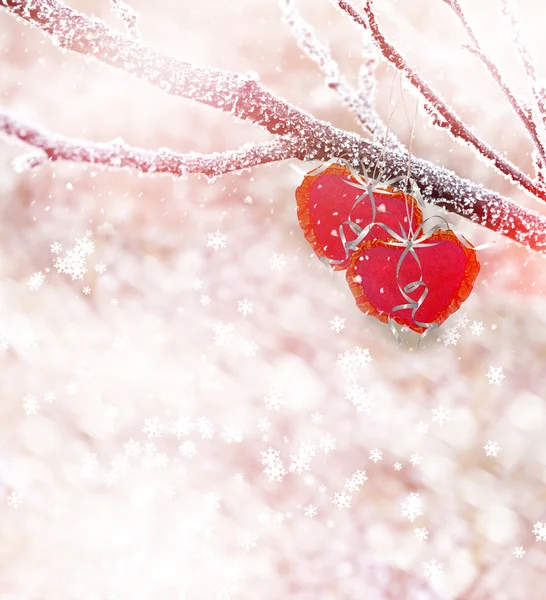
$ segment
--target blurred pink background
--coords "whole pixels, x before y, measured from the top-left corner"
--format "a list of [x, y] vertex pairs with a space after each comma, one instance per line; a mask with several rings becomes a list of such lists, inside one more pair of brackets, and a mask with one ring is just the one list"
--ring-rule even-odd
[[[483, 268], [471, 298], [418, 350], [416, 336], [406, 335], [400, 350], [387, 327], [359, 312], [341, 273], [331, 273], [313, 255], [296, 220], [294, 191], [302, 178], [285, 162], [208, 182], [195, 177], [183, 180], [57, 162], [17, 174], [11, 162], [31, 149], [2, 136], [0, 147], [0, 377], [0, 599], [322, 599], [444, 598], [542, 600], [546, 544], [533, 535], [533, 523], [546, 521], [545, 476], [546, 303], [544, 259], [452, 214], [448, 221], [475, 244], [496, 242], [478, 254]], [[56, 133], [100, 142], [119, 138], [139, 147], [211, 152], [271, 138], [268, 134], [218, 111], [173, 96], [91, 59], [59, 50], [40, 32], [0, 10], [0, 89], [3, 107]], [[253, 70], [266, 88], [338, 126], [359, 132], [353, 118], [295, 43], [277, 2], [130, 0], [139, 14], [142, 39], [164, 52], [199, 64], [246, 73]], [[390, 38], [480, 135], [530, 173], [530, 149], [523, 128], [474, 56], [460, 48], [465, 34], [443, 1], [376, 1], [378, 18]], [[412, 151], [536, 210], [544, 211], [444, 133], [429, 128], [427, 118], [418, 113]], [[328, 2], [300, 1], [298, 7], [354, 83], [362, 57], [362, 33]], [[485, 46], [521, 95], [531, 96], [497, 1], [461, 2]], [[378, 110], [406, 142], [415, 117], [415, 98], [389, 67], [380, 64]], [[546, 73], [542, 31], [546, 10], [539, 0], [521, 0], [521, 23], [541, 73]], [[83, 280], [56, 272], [54, 262], [77, 244], [87, 239]], [[107, 0], [68, 3], [125, 31]], [[283, 481], [270, 481], [263, 453], [278, 451]], [[419, 494], [421, 514], [411, 521], [402, 507], [411, 492]], [[346, 485], [359, 469], [369, 478], [356, 490]], [[217, 230], [226, 239], [217, 251], [207, 243]], [[501, 446], [497, 456], [485, 456], [489, 440]], [[46, 279], [35, 289], [29, 278], [40, 271]], [[343, 492], [351, 496], [349, 508], [336, 507]], [[491, 383], [491, 368], [502, 371], [499, 383]], [[331, 329], [334, 318], [344, 319], [342, 331]], [[428, 540], [419, 540], [415, 528], [428, 530]], [[50, 250], [55, 241], [63, 245], [59, 255]], [[375, 448], [383, 454], [380, 461], [369, 458]], [[525, 557], [514, 557], [515, 547], [524, 547]]]

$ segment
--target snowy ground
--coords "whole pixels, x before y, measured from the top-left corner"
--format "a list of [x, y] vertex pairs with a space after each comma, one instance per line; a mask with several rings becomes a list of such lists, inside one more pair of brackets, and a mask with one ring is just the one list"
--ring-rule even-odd
[[[1, 600], [67, 599], [381, 599], [444, 598], [541, 600], [545, 564], [546, 510], [544, 506], [546, 350], [545, 275], [543, 259], [455, 217], [449, 221], [474, 243], [497, 242], [481, 253], [482, 271], [470, 300], [420, 350], [410, 335], [399, 350], [388, 328], [359, 312], [341, 274], [330, 273], [312, 254], [296, 220], [294, 191], [301, 179], [285, 162], [208, 182], [194, 178], [183, 181], [58, 163], [17, 174], [10, 161], [29, 150], [4, 138], [0, 144], [0, 596]], [[195, 106], [100, 64], [59, 50], [41, 34], [0, 11], [2, 104], [17, 113], [63, 135], [105, 141], [120, 137], [134, 145], [206, 152], [231, 148], [268, 135], [206, 107]], [[142, 38], [160, 49], [201, 64], [245, 72], [252, 70], [275, 92], [341, 127], [358, 127], [295, 44], [275, 2], [139, 2], [131, 3], [141, 14]], [[399, 14], [404, 2], [393, 2], [390, 20], [383, 9], [384, 27], [477, 130], [524, 168], [530, 168], [525, 137], [472, 55], [450, 52], [465, 40], [439, 2], [419, 2]], [[418, 116], [414, 152], [540, 210], [474, 158], [471, 151], [426, 128], [426, 121]], [[359, 33], [324, 1], [299, 4], [352, 77], [360, 63]], [[485, 0], [468, 4], [491, 52], [506, 62], [506, 76], [521, 84], [517, 62], [503, 46], [501, 22]], [[406, 140], [416, 104], [406, 91], [393, 116], [393, 127]], [[106, 0], [69, 3], [122, 29]], [[540, 2], [524, 2], [523, 20], [536, 47], [542, 41], [536, 32]], [[386, 115], [394, 75], [382, 66], [380, 97]]]

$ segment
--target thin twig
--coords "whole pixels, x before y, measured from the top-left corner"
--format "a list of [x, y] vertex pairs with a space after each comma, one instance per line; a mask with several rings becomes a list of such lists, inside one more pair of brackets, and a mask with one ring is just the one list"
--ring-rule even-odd
[[443, 0], [454, 12], [461, 22], [472, 42], [473, 46], [465, 46], [469, 51], [480, 59], [494, 80], [498, 85], [528, 132], [540, 158], [539, 166], [543, 166], [536, 175], [539, 175], [546, 164], [546, 151], [543, 143], [539, 136], [537, 124], [534, 119], [532, 111], [528, 106], [517, 99], [506, 82], [502, 77], [497, 66], [485, 53], [482, 49], [474, 32], [467, 20], [460, 6], [458, 0]]
[[326, 78], [327, 85], [336, 91], [346, 106], [353, 112], [360, 123], [379, 141], [385, 141], [391, 147], [403, 150], [404, 148], [394, 134], [388, 132], [386, 127], [373, 106], [374, 89], [370, 89], [370, 83], [375, 81], [371, 69], [371, 61], [367, 62], [365, 71], [361, 70], [360, 75], [361, 83], [366, 73], [366, 91], [368, 95], [361, 94], [352, 87], [341, 73], [338, 65], [328, 48], [320, 43], [310, 27], [303, 19], [296, 9], [294, 0], [280, 0], [280, 4], [283, 11], [283, 19], [290, 27], [301, 49], [315, 62]]
[[502, 11], [508, 19], [511, 27], [513, 40], [523, 64], [534, 94], [538, 109], [545, 127], [546, 125], [546, 90], [544, 86], [539, 83], [533, 59], [527, 46], [521, 36], [514, 8], [509, 0], [502, 0]]
[[113, 168], [128, 168], [144, 173], [167, 173], [177, 177], [183, 177], [189, 174], [201, 174], [211, 177], [285, 159], [294, 156], [296, 144], [291, 138], [279, 138], [273, 141], [259, 143], [247, 144], [236, 150], [206, 154], [192, 152], [180, 154], [166, 148], [153, 151], [131, 146], [122, 141], [116, 141], [105, 143], [90, 142], [86, 140], [71, 139], [44, 130], [6, 111], [0, 110], [0, 132], [26, 143], [42, 152], [22, 157], [15, 162], [16, 170], [30, 169], [48, 161], [68, 161], [98, 165]]
[[340, 8], [350, 16], [359, 25], [370, 31], [377, 47], [385, 58], [398, 70], [402, 72], [408, 80], [425, 99], [431, 107], [438, 112], [445, 121], [446, 127], [456, 139], [466, 142], [472, 146], [498, 170], [510, 178], [512, 182], [517, 184], [537, 198], [546, 201], [546, 192], [516, 167], [475, 135], [446, 103], [430, 87], [391, 44], [385, 39], [378, 26], [371, 4], [370, 0], [365, 0], [364, 12], [366, 16], [361, 16], [347, 0], [335, 0]]
[[112, 8], [125, 23], [128, 31], [131, 36], [135, 38], [140, 38], [140, 33], [138, 27], [138, 19], [139, 17], [135, 11], [131, 7], [121, 0], [111, 0]]

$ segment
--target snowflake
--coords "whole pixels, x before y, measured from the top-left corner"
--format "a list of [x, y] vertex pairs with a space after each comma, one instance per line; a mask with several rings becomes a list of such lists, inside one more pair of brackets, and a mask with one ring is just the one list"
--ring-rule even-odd
[[311, 459], [316, 455], [316, 449], [315, 445], [307, 442], [302, 442], [299, 450], [296, 455], [291, 455], [291, 463], [289, 467], [289, 472], [296, 472], [300, 474], [310, 469], [310, 465]]
[[286, 472], [286, 471], [280, 458], [280, 451], [274, 449], [270, 447], [265, 451], [261, 451], [262, 464], [266, 466], [263, 473], [268, 476], [270, 481], [274, 481], [281, 482]]
[[419, 516], [423, 514], [422, 510], [420, 494], [411, 492], [407, 497], [405, 501], [401, 504], [402, 510], [402, 516], [408, 518], [412, 522]]
[[123, 455], [116, 455], [110, 463], [112, 467], [114, 472], [118, 474], [124, 474], [127, 470], [129, 463], [127, 456]]
[[244, 298], [244, 299], [238, 302], [238, 312], [242, 314], [243, 318], [253, 313], [253, 304], [248, 298]]
[[9, 345], [7, 341], [1, 335], [0, 338], [0, 352], [4, 352], [8, 349]]
[[233, 427], [224, 427], [221, 436], [224, 441], [228, 444], [237, 443], [243, 443], [243, 436], [242, 431], [238, 429]]
[[467, 327], [469, 323], [469, 320], [466, 313], [463, 313], [457, 320], [455, 324], [456, 329], [457, 328], [461, 328], [463, 329]]
[[346, 394], [346, 399], [352, 402], [356, 408], [358, 413], [363, 412], [369, 413], [371, 409], [374, 405], [374, 403], [369, 397], [367, 391], [363, 387], [359, 385], [353, 384], [349, 388]]
[[189, 418], [183, 417], [179, 417], [173, 424], [174, 433], [177, 439], [179, 439], [183, 436], [191, 435], [190, 434], [194, 427], [194, 423]]
[[197, 422], [197, 429], [202, 439], [212, 439], [215, 431], [215, 429], [211, 421], [204, 417], [200, 417]]
[[78, 384], [74, 382], [69, 382], [65, 387], [67, 394], [71, 395], [75, 395], [79, 388]]
[[311, 422], [317, 425], [323, 422], [323, 417], [321, 413], [316, 412], [311, 415]]
[[225, 248], [226, 246], [227, 237], [217, 230], [215, 233], [209, 233], [208, 238], [207, 247], [211, 247], [215, 252], [222, 248]]
[[429, 561], [424, 563], [423, 562], [424, 575], [429, 578], [433, 580], [441, 578], [443, 574], [443, 564], [433, 559]]
[[306, 474], [303, 479], [305, 485], [311, 486], [314, 485], [315, 481], [315, 478], [310, 474]]
[[382, 460], [383, 454], [384, 453], [377, 448], [373, 449], [370, 453], [369, 459], [376, 463]]
[[339, 509], [350, 508], [352, 497], [351, 495], [344, 491], [340, 492], [334, 494], [333, 504]]
[[55, 393], [49, 390], [47, 390], [44, 394], [44, 398], [43, 398], [45, 402], [49, 403], [53, 402], [56, 398], [56, 397]]
[[111, 486], [115, 484], [118, 480], [118, 474], [114, 471], [112, 470], [104, 475], [103, 480], [106, 486], [110, 487]]
[[333, 319], [329, 322], [331, 330], [332, 330], [336, 333], [340, 333], [345, 327], [345, 319], [342, 318], [336, 315]]
[[271, 422], [266, 418], [260, 418], [258, 422], [257, 428], [262, 432], [265, 432], [269, 430], [271, 426]]
[[419, 465], [421, 461], [421, 457], [417, 454], [412, 454], [410, 458], [410, 463], [414, 466], [415, 466]]
[[536, 537], [536, 541], [546, 541], [546, 523], [543, 523], [538, 521], [534, 523], [533, 528], [533, 533]]
[[496, 324], [492, 324], [490, 328], [492, 329], [490, 330], [496, 330], [498, 326]]
[[84, 238], [76, 240], [76, 245], [71, 249], [66, 252], [64, 257], [57, 257], [54, 266], [58, 272], [70, 275], [73, 280], [82, 279], [87, 271], [86, 262], [86, 257], [94, 252], [94, 244], [90, 238], [90, 233], [87, 233]]
[[351, 478], [346, 481], [345, 488], [348, 491], [353, 492], [358, 491], [363, 484], [369, 479], [366, 475], [366, 471], [358, 470], [351, 476]]
[[52, 253], [57, 254], [61, 252], [62, 250], [62, 244], [58, 243], [60, 242], [55, 242], [50, 245], [51, 251]]
[[99, 263], [95, 265], [95, 271], [100, 274], [104, 274], [106, 272], [107, 268], [105, 264], [103, 263]]
[[437, 408], [431, 409], [432, 415], [432, 421], [437, 423], [442, 426], [447, 422], [451, 420], [451, 410], [446, 408], [442, 404]]
[[85, 295], [87, 295], [91, 294], [91, 288], [88, 286], [87, 286], [83, 288], [82, 291]]
[[130, 438], [124, 445], [124, 447], [125, 451], [128, 456], [136, 456], [140, 453], [141, 449], [141, 444], [137, 441], [132, 438]]
[[98, 465], [98, 459], [96, 453], [86, 453], [82, 460], [82, 471], [84, 476], [90, 476], [95, 469]]
[[209, 306], [211, 303], [211, 299], [209, 295], [203, 294], [205, 295], [201, 295], [199, 301], [202, 306]]
[[146, 434], [149, 439], [154, 439], [152, 438], [160, 437], [162, 433], [163, 427], [158, 418], [154, 417], [149, 419], [145, 419], [145, 425], [142, 431]]
[[349, 381], [353, 381], [357, 376], [359, 367], [370, 364], [372, 359], [368, 349], [363, 349], [357, 346], [354, 352], [347, 351], [339, 355], [336, 364], [340, 366], [345, 376]]
[[505, 378], [502, 367], [495, 367], [491, 366], [486, 376], [490, 384], [500, 385], [501, 381]]
[[23, 397], [23, 408], [26, 414], [30, 416], [31, 415], [36, 415], [39, 409], [40, 409], [39, 405], [35, 396], [28, 394]]
[[273, 385], [264, 399], [266, 407], [270, 410], [279, 411], [281, 406], [285, 403], [280, 389], [277, 385]]
[[420, 435], [423, 435], [427, 433], [428, 429], [428, 425], [422, 421], [418, 423], [415, 428], [416, 432]]
[[237, 472], [234, 477], [235, 481], [239, 483], [244, 481], [244, 477], [243, 473]]
[[229, 342], [233, 336], [234, 330], [234, 325], [231, 323], [224, 324], [223, 322], [218, 322], [213, 326], [214, 338], [214, 342], [216, 346], [222, 346]]
[[241, 539], [240, 542], [241, 547], [246, 551], [250, 551], [252, 549], [256, 547], [257, 536], [256, 536], [249, 532], [245, 532], [245, 533]]
[[501, 449], [500, 445], [495, 441], [489, 440], [485, 446], [484, 447], [484, 448], [486, 452], [486, 456], [492, 456], [496, 457]]
[[130, 341], [129, 337], [125, 334], [124, 335], [120, 335], [116, 336], [112, 344], [112, 347], [117, 350], [124, 350], [130, 347]]
[[284, 266], [285, 266], [286, 262], [286, 261], [283, 254], [273, 254], [269, 261], [270, 268], [275, 271], [281, 271]]
[[415, 536], [419, 539], [419, 540], [424, 541], [428, 540], [429, 531], [425, 528], [415, 528], [413, 531]]
[[257, 344], [254, 340], [245, 340], [243, 343], [242, 349], [243, 353], [246, 357], [255, 356], [258, 350], [259, 350], [259, 346]]
[[471, 326], [470, 329], [472, 335], [476, 335], [479, 336], [483, 333], [484, 329], [483, 324], [482, 322], [474, 321]]
[[8, 497], [8, 506], [12, 508], [16, 509], [21, 506], [22, 502], [21, 498], [16, 492], [12, 492]]
[[37, 291], [42, 285], [45, 279], [45, 275], [40, 271], [30, 276], [27, 282], [30, 291]]
[[402, 468], [402, 464], [399, 462], [397, 462], [394, 464], [394, 468], [396, 471], [400, 471]]
[[331, 434], [327, 434], [327, 435], [322, 437], [320, 441], [320, 446], [326, 454], [327, 454], [336, 449], [336, 440]]
[[192, 283], [191, 285], [192, 289], [197, 290], [201, 289], [203, 285], [203, 282], [199, 279], [195, 279]]
[[188, 440], [179, 445], [178, 450], [181, 455], [190, 458], [196, 455], [196, 446], [194, 442], [190, 440]]
[[312, 505], [308, 505], [308, 506], [304, 508], [304, 512], [305, 516], [312, 518], [316, 516], [317, 515], [317, 511], [316, 507]]
[[456, 328], [450, 328], [445, 331], [441, 339], [443, 339], [444, 346], [452, 345], [456, 345], [461, 336], [459, 332], [458, 332]]
[[520, 546], [514, 548], [513, 555], [517, 558], [523, 558], [526, 552], [522, 546]]

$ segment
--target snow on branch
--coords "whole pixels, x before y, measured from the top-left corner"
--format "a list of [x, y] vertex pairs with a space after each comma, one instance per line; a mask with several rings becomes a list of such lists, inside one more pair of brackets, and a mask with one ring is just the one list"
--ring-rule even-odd
[[503, 156], [477, 137], [451, 108], [445, 102], [421, 77], [418, 73], [386, 39], [379, 28], [372, 6], [372, 0], [365, 0], [364, 7], [364, 16], [360, 14], [348, 0], [335, 0], [340, 9], [346, 13], [359, 25], [370, 31], [376, 46], [387, 61], [403, 74], [412, 85], [425, 99], [429, 107], [434, 109], [441, 117], [441, 127], [449, 131], [455, 139], [467, 143], [486, 159], [499, 171], [505, 175], [514, 183], [531, 193], [535, 197], [546, 201], [546, 191], [534, 182]]
[[[408, 163], [408, 153], [366, 140], [352, 132], [345, 131], [318, 119], [275, 96], [249, 77], [216, 69], [197, 67], [189, 63], [161, 54], [143, 43], [112, 31], [99, 19], [88, 17], [54, 0], [0, 0], [0, 5], [39, 28], [61, 47], [87, 55], [158, 86], [166, 92], [207, 104], [262, 127], [282, 138], [263, 144], [251, 144], [233, 152], [202, 155], [195, 153], [180, 155], [144, 150], [117, 143], [97, 144], [79, 140], [67, 140], [55, 134], [48, 134], [6, 113], [2, 117], [0, 130], [33, 146], [51, 159], [77, 160], [81, 162], [97, 162], [99, 149], [104, 150], [104, 166], [128, 166], [150, 172], [182, 172], [202, 172], [211, 176], [261, 163], [295, 157], [303, 161], [328, 160], [334, 157], [344, 158], [356, 166], [364, 164], [370, 174], [376, 172], [381, 164], [384, 178], [409, 175], [415, 180], [425, 201], [459, 215], [546, 255], [546, 218], [446, 169], [423, 159], [414, 158]], [[27, 162], [27, 156], [20, 160], [19, 169], [41, 161], [43, 157], [35, 152]], [[172, 156], [174, 167], [168, 169], [165, 159]]]
[[303, 19], [295, 7], [295, 0], [280, 0], [284, 23], [289, 25], [300, 47], [310, 59], [314, 61], [325, 76], [325, 83], [337, 92], [344, 103], [355, 115], [358, 120], [372, 135], [375, 140], [386, 144], [390, 147], [404, 150], [403, 146], [392, 132], [388, 132], [387, 128], [374, 108], [373, 103], [375, 91], [375, 72], [372, 68], [373, 60], [367, 60], [366, 64], [360, 72], [361, 86], [361, 93], [353, 88], [342, 75], [338, 65], [327, 47], [321, 44], [314, 34], [311, 28]]
[[111, 30], [104, 22], [95, 17], [89, 17], [55, 0], [0, 0], [0, 6], [4, 6], [11, 12], [38, 27], [60, 47], [89, 56], [151, 83], [169, 94], [190, 99], [216, 108], [266, 129], [273, 134], [288, 135], [305, 130], [320, 132], [324, 127], [316, 127], [321, 124], [309, 114], [279, 99], [260, 85], [254, 78], [218, 69], [197, 66], [161, 53], [143, 43]]
[[544, 169], [546, 165], [546, 151], [542, 140], [539, 135], [538, 126], [534, 118], [532, 111], [528, 105], [518, 100], [501, 75], [498, 68], [482, 49], [480, 44], [473, 30], [467, 20], [460, 6], [458, 0], [443, 0], [453, 11], [459, 19], [472, 42], [471, 46], [465, 46], [470, 52], [479, 58], [501, 90], [523, 124], [527, 130], [537, 152], [537, 177], [542, 178], [544, 174]]
[[513, 40], [523, 64], [534, 94], [536, 103], [544, 124], [546, 127], [546, 88], [538, 79], [535, 66], [529, 50], [522, 38], [513, 0], [502, 0], [502, 10], [504, 15], [508, 18], [511, 27]]
[[121, 0], [111, 0], [112, 8], [125, 23], [129, 32], [132, 37], [137, 38], [140, 36], [138, 26], [138, 19], [139, 17], [135, 11], [131, 7]]
[[289, 158], [295, 154], [295, 143], [292, 139], [280, 138], [274, 141], [259, 143], [249, 143], [236, 150], [206, 154], [192, 152], [181, 154], [165, 148], [154, 151], [131, 146], [120, 140], [102, 143], [71, 139], [41, 129], [0, 109], [0, 131], [32, 146], [39, 151], [24, 155], [15, 159], [12, 166], [19, 172], [30, 169], [48, 161], [68, 161], [93, 164], [113, 168], [128, 168], [144, 173], [167, 173], [177, 177], [184, 177], [189, 174], [202, 174], [212, 178], [219, 175]]

